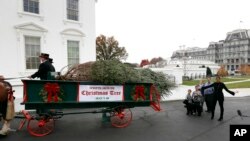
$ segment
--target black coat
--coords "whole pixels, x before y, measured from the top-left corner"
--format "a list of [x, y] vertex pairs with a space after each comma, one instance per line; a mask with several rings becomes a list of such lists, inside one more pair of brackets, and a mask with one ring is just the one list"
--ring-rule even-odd
[[48, 73], [50, 72], [54, 72], [55, 70], [54, 71], [53, 67], [49, 61], [46, 61], [42, 63], [39, 65], [39, 68], [37, 72], [36, 72], [32, 75], [30, 76], [33, 78], [39, 77], [41, 80], [47, 80]]
[[220, 82], [216, 82], [210, 85], [206, 86], [205, 86], [201, 88], [202, 92], [207, 88], [212, 87], [214, 87], [214, 91], [213, 96], [214, 100], [224, 100], [224, 95], [222, 91], [224, 89], [229, 93], [232, 95], [234, 95], [236, 94], [232, 91], [228, 90], [228, 89], [225, 85], [224, 83]]
[[55, 68], [51, 63], [51, 72], [55, 72]]

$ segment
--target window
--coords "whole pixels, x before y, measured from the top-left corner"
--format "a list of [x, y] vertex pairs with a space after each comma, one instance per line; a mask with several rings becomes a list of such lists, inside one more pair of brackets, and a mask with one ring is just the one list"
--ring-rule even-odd
[[26, 65], [26, 69], [37, 69], [39, 67], [40, 61], [38, 56], [40, 55], [40, 37], [25, 36], [24, 38], [25, 42], [25, 53]]
[[236, 70], [234, 69], [234, 65], [231, 65], [231, 71], [232, 71]]
[[239, 68], [239, 65], [236, 65], [236, 70], [240, 69]]
[[79, 13], [78, 15], [79, 11], [79, 5], [78, 0], [67, 0], [67, 19], [72, 20], [78, 21], [78, 19]]
[[236, 39], [240, 39], [241, 36], [240, 33], [233, 33], [231, 37], [231, 40]]
[[68, 64], [79, 64], [79, 41], [72, 41], [68, 40], [67, 42], [68, 56]]
[[34, 14], [39, 14], [39, 0], [23, 0], [23, 9], [25, 12], [36, 13]]

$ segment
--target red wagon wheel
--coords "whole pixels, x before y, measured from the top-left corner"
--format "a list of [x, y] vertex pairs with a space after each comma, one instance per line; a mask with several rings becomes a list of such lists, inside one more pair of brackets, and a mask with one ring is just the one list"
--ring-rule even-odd
[[112, 126], [116, 127], [121, 128], [128, 126], [132, 120], [132, 113], [130, 109], [125, 107], [126, 106], [121, 106], [117, 107], [112, 110], [110, 115], [112, 116], [110, 118]]
[[27, 128], [30, 134], [38, 137], [44, 136], [50, 134], [53, 130], [55, 125], [55, 121], [54, 120], [51, 116], [46, 115], [42, 115], [44, 116], [41, 116], [37, 119], [31, 118], [33, 119], [30, 119], [28, 123]]

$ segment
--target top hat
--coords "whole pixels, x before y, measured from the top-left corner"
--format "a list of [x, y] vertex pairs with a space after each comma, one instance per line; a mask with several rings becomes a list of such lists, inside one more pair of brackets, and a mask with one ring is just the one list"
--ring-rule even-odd
[[53, 63], [53, 59], [51, 58], [48, 59], [50, 63]]
[[49, 58], [49, 54], [45, 53], [41, 53], [41, 55], [39, 57], [47, 59]]

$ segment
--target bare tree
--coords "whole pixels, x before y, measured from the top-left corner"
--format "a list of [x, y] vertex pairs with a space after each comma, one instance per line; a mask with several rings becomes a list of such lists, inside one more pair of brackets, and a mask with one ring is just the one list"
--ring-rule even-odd
[[101, 35], [96, 38], [96, 56], [97, 60], [115, 60], [113, 59], [122, 60], [126, 60], [126, 59], [128, 55], [127, 51], [126, 51], [125, 47], [119, 47], [119, 43], [118, 42], [113, 36], [111, 37], [107, 37], [103, 35]]

